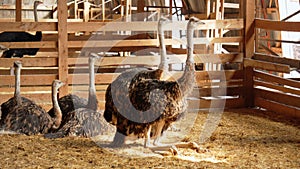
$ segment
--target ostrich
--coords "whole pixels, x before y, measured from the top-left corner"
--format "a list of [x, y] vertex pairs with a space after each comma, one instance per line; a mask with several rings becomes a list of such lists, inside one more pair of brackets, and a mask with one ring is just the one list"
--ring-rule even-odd
[[[42, 33], [41, 31], [37, 31], [35, 35], [25, 32], [2, 32], [0, 35], [0, 42], [26, 42], [41, 41], [42, 37]], [[26, 48], [22, 49], [7, 49], [3, 52], [2, 57], [8, 58], [17, 57], [23, 57], [23, 55], [36, 55], [36, 54], [39, 49], [37, 48]], [[34, 18], [35, 22], [38, 22], [37, 10], [37, 6], [43, 3], [39, 1], [35, 1], [34, 4]]]
[[104, 119], [101, 113], [97, 112], [98, 104], [96, 94], [95, 83], [94, 64], [96, 60], [101, 58], [99, 56], [92, 54], [89, 59], [90, 68], [89, 80], [91, 85], [89, 87], [89, 94], [88, 103], [86, 107], [79, 108], [67, 113], [67, 114], [64, 118], [60, 128], [56, 132], [45, 134], [45, 138], [61, 138], [67, 136], [74, 136], [91, 137], [96, 136], [102, 134], [108, 130], [110, 130], [110, 127]]
[[58, 102], [56, 97], [58, 90], [63, 84], [57, 82], [53, 83], [53, 89], [52, 98], [53, 104], [55, 108], [55, 117], [51, 118], [49, 114], [46, 113], [44, 109], [36, 104], [32, 101], [24, 97], [20, 97], [20, 78], [21, 66], [22, 68], [21, 62], [17, 61], [14, 63], [16, 74], [16, 87], [14, 96], [6, 102], [1, 105], [1, 110], [3, 113], [0, 121], [1, 127], [6, 130], [10, 130], [28, 135], [41, 134], [47, 133], [49, 129], [53, 129], [58, 128], [61, 122], [61, 112], [58, 106]]
[[[108, 112], [104, 115], [107, 121], [116, 126], [119, 133], [126, 136], [133, 135], [140, 137], [145, 137], [144, 147], [150, 147], [150, 137], [156, 138], [154, 139], [152, 150], [172, 150], [174, 154], [178, 154], [176, 147], [189, 148], [200, 150], [199, 146], [195, 143], [179, 143], [174, 145], [158, 146], [160, 135], [187, 110], [187, 97], [192, 90], [195, 82], [194, 72], [195, 70], [193, 56], [193, 32], [196, 26], [201, 23], [196, 17], [191, 17], [188, 23], [187, 32], [187, 59], [184, 73], [178, 80], [178, 82], [157, 80], [155, 79], [146, 79], [139, 81], [130, 89], [129, 94], [130, 102], [121, 103], [115, 106], [120, 107], [123, 111]], [[125, 138], [120, 136], [118, 141], [114, 139], [115, 143], [124, 144]], [[117, 93], [120, 95], [121, 92]], [[132, 107], [130, 103], [132, 103]]]
[[[163, 75], [163, 73], [167, 71], [168, 67], [166, 59], [167, 56], [166, 47], [164, 43], [164, 34], [163, 25], [170, 23], [170, 20], [164, 17], [161, 17], [158, 22], [158, 32], [160, 47], [160, 63], [157, 70], [151, 70], [143, 68], [137, 68], [129, 70], [124, 72], [115, 79], [108, 87], [106, 91], [105, 100], [106, 100], [105, 107], [104, 116], [107, 122], [111, 122], [112, 114], [119, 114], [119, 110], [118, 110], [116, 105], [125, 104], [124, 99], [130, 105], [129, 96], [129, 90], [138, 82], [145, 79], [160, 79]], [[125, 138], [125, 136], [119, 132], [116, 132], [112, 146], [118, 146], [122, 143]], [[118, 91], [112, 91], [116, 89]]]
[[[88, 100], [84, 98], [82, 98], [74, 94], [69, 94], [60, 98], [58, 100], [60, 108], [61, 108], [63, 116], [63, 122], [60, 124], [63, 125], [66, 120], [65, 118], [68, 116], [68, 113], [80, 108], [88, 108], [96, 111], [97, 109], [98, 103], [96, 97], [96, 93], [95, 89], [94, 78], [92, 77], [94, 73], [94, 63], [97, 57], [99, 57], [93, 54], [91, 55], [89, 59], [89, 76], [91, 77], [89, 83], [89, 93]], [[53, 108], [48, 111], [48, 113], [53, 117], [54, 115]]]
[[[82, 98], [74, 94], [69, 94], [60, 98], [59, 97], [58, 103], [59, 101], [59, 105], [62, 111], [62, 121], [61, 125], [62, 127], [67, 120], [68, 119], [65, 118], [69, 116], [69, 112], [71, 112], [77, 109], [82, 108], [88, 108], [96, 111], [98, 106], [97, 98], [96, 97], [95, 84], [93, 74], [94, 76], [94, 61], [99, 57], [93, 54], [91, 55], [89, 59], [89, 74], [90, 78], [89, 85], [89, 93], [88, 100], [84, 98]], [[52, 118], [54, 115], [54, 113], [53, 108], [49, 110], [48, 113]]]

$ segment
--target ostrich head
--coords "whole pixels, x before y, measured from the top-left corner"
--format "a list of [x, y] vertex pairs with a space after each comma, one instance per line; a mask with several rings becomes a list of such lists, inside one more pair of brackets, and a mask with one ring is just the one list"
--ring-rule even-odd
[[41, 4], [43, 4], [43, 2], [39, 1], [34, 1], [34, 7], [36, 7]]
[[159, 26], [158, 28], [162, 28], [160, 26], [164, 25], [165, 24], [171, 23], [171, 20], [167, 18], [162, 16], [162, 18], [161, 16], [158, 22]]
[[14, 63], [14, 67], [17, 68], [22, 68], [22, 64], [21, 61], [15, 61]]
[[97, 60], [103, 58], [95, 53], [91, 53], [89, 57], [89, 63], [93, 63]]
[[57, 80], [54, 80], [52, 84], [53, 88], [55, 88], [57, 90], [61, 87], [65, 85], [66, 84], [61, 81], [56, 79]]
[[205, 23], [201, 21], [201, 20], [195, 17], [190, 17], [188, 24], [188, 29], [195, 29], [198, 25], [202, 24], [206, 24]]

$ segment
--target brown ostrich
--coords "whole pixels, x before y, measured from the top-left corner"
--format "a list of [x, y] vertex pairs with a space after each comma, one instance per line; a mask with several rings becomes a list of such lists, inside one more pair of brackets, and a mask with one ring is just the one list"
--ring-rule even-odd
[[[158, 22], [158, 32], [160, 47], [160, 63], [157, 70], [151, 70], [143, 68], [137, 68], [129, 70], [124, 72], [115, 79], [108, 87], [106, 91], [105, 100], [106, 100], [105, 107], [104, 116], [107, 121], [111, 123], [112, 114], [119, 114], [118, 105], [127, 104], [131, 104], [129, 99], [129, 90], [138, 82], [145, 79], [160, 79], [163, 75], [163, 73], [167, 71], [168, 67], [167, 62], [167, 56], [166, 47], [164, 43], [164, 34], [163, 25], [170, 23], [170, 20], [164, 17], [161, 17]], [[112, 145], [117, 146], [121, 144], [125, 138], [125, 136], [119, 132], [116, 132]]]
[[[165, 81], [153, 79], [146, 79], [138, 81], [132, 81], [129, 86], [133, 86], [129, 90], [129, 99], [124, 99], [123, 102], [115, 102], [115, 106], [113, 110], [118, 110], [107, 112], [108, 109], [104, 111], [108, 114], [103, 114], [108, 122], [116, 126], [119, 134], [114, 137], [114, 144], [124, 144], [125, 138], [118, 135], [123, 135], [125, 136], [134, 135], [140, 137], [145, 137], [144, 147], [150, 147], [150, 140], [151, 136], [156, 139], [153, 141], [154, 146], [150, 149], [157, 150], [173, 150], [175, 155], [177, 152], [176, 147], [187, 147], [197, 149], [198, 152], [200, 149], [198, 145], [194, 143], [181, 143], [173, 145], [163, 146], [158, 146], [159, 140], [162, 133], [186, 111], [187, 107], [187, 97], [194, 87], [195, 79], [194, 72], [195, 70], [193, 56], [193, 32], [196, 26], [201, 23], [197, 18], [191, 17], [188, 23], [187, 32], [187, 57], [185, 70], [181, 78], [179, 78], [177, 82], [173, 81]], [[122, 91], [120, 91], [112, 85], [112, 93], [116, 92], [118, 97], [122, 95]], [[118, 140], [115, 138], [118, 136]]]
[[44, 109], [36, 104], [32, 101], [24, 97], [20, 96], [20, 77], [22, 64], [18, 61], [14, 62], [15, 72], [15, 77], [16, 81], [15, 92], [14, 96], [6, 102], [1, 105], [2, 116], [0, 121], [1, 127], [5, 130], [10, 130], [15, 132], [24, 134], [28, 135], [41, 134], [47, 133], [49, 129], [54, 129], [58, 128], [61, 122], [61, 110], [57, 107], [58, 103], [56, 97], [58, 90], [62, 85], [62, 83], [53, 83], [53, 88], [52, 99], [54, 107], [55, 116], [52, 119], [50, 116]]
[[74, 136], [91, 137], [99, 135], [112, 129], [107, 123], [100, 112], [97, 112], [98, 104], [96, 94], [95, 81], [94, 64], [96, 60], [102, 58], [94, 54], [89, 57], [89, 66], [90, 64], [89, 71], [90, 69], [89, 78], [89, 83], [91, 84], [89, 87], [89, 94], [88, 103], [86, 107], [76, 109], [67, 113], [63, 120], [60, 128], [56, 131], [52, 133], [45, 134], [45, 138], [61, 138], [67, 136]]

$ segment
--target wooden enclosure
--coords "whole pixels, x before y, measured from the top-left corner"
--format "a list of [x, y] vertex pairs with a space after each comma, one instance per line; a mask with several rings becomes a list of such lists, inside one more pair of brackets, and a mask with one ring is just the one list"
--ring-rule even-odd
[[[120, 20], [109, 22], [79, 22], [67, 20], [68, 16], [66, 1], [60, 0], [58, 4], [58, 21], [49, 19], [45, 22], [13, 22], [1, 21], [0, 31], [43, 31], [43, 38], [41, 42], [1, 42], [0, 45], [10, 48], [29, 48], [36, 47], [41, 48], [35, 57], [13, 58], [0, 58], [0, 104], [13, 96], [14, 88], [14, 77], [11, 73], [10, 68], [15, 60], [21, 60], [23, 64], [21, 80], [21, 94], [39, 103], [47, 106], [51, 104], [51, 95], [50, 85], [54, 79], [59, 79], [69, 84], [60, 91], [61, 96], [71, 92], [84, 97], [87, 97], [88, 71], [87, 65], [89, 53], [94, 52], [99, 53], [104, 52], [117, 53], [121, 56], [107, 55], [97, 64], [96, 83], [97, 93], [101, 110], [104, 108], [104, 96], [107, 85], [120, 73], [126, 69], [139, 66], [156, 68], [159, 62], [159, 56], [150, 53], [158, 53], [157, 21], [141, 21], [125, 22]], [[195, 40], [195, 61], [198, 68], [196, 72], [197, 84], [189, 101], [190, 107], [195, 109], [252, 107], [256, 106], [280, 112], [288, 112], [300, 118], [300, 81], [285, 79], [257, 70], [269, 68], [268, 70], [280, 72], [289, 71], [288, 66], [275, 64], [270, 61], [267, 66], [259, 60], [252, 58], [255, 54], [255, 45], [254, 41], [256, 28], [271, 29], [278, 29], [290, 31], [299, 31], [300, 23], [282, 23], [278, 26], [273, 26], [273, 22], [261, 24], [263, 20], [256, 20], [254, 14], [255, 2], [248, 0], [241, 0], [239, 4], [241, 17], [234, 19], [225, 19], [203, 20], [205, 24], [198, 27], [199, 36]], [[176, 37], [175, 32], [185, 32], [187, 21], [174, 21], [166, 27], [167, 34], [165, 42], [168, 47], [171, 80], [176, 80], [182, 73], [182, 65], [185, 61], [186, 55], [185, 45], [186, 41], [185, 37]], [[210, 52], [207, 47], [218, 45], [231, 47], [225, 52]], [[200, 36], [204, 32], [236, 32], [214, 37]], [[211, 70], [202, 68], [206, 64], [221, 65], [221, 68]], [[294, 67], [299, 69], [300, 65]]]

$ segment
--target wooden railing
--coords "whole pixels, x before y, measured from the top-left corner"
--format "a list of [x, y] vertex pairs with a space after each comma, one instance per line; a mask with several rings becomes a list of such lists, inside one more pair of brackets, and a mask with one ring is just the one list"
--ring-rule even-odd
[[[54, 79], [59, 79], [59, 69], [62, 67], [67, 67], [66, 71], [68, 82], [68, 92], [73, 92], [86, 98], [87, 92], [88, 75], [87, 72], [87, 55], [82, 51], [115, 51], [119, 52], [126, 51], [139, 51], [148, 48], [158, 53], [158, 40], [155, 35], [153, 40], [144, 37], [113, 35], [111, 33], [130, 30], [136, 34], [156, 33], [157, 29], [157, 22], [99, 22], [68, 22], [67, 27], [69, 34], [67, 44], [69, 55], [67, 59], [67, 65], [59, 65], [58, 38], [58, 30], [57, 22], [42, 22], [38, 23], [28, 22], [2, 22], [0, 25], [0, 31], [7, 31], [7, 25], [9, 25], [10, 31], [35, 31], [39, 30], [43, 31], [43, 40], [40, 42], [1, 42], [0, 44], [9, 48], [31, 48], [36, 47], [41, 49], [35, 57], [13, 58], [0, 58], [0, 90], [0, 102], [4, 102], [13, 95], [14, 87], [14, 77], [11, 73], [10, 68], [15, 60], [21, 60], [23, 64], [21, 83], [22, 87], [21, 90], [23, 95], [32, 99], [41, 104], [50, 104], [50, 85]], [[199, 93], [191, 102], [195, 103], [190, 106], [199, 105], [203, 108], [210, 108], [212, 99], [225, 99], [228, 95], [233, 97], [227, 100], [226, 107], [241, 107], [243, 103], [242, 99], [239, 95], [241, 89], [243, 76], [242, 70], [213, 71], [208, 72], [198, 70], [196, 74], [198, 87], [194, 89]], [[132, 57], [105, 57], [98, 65], [100, 69], [96, 75], [96, 84], [101, 108], [103, 108], [104, 98], [104, 93], [107, 86], [122, 70], [127, 68], [123, 65], [137, 66], [156, 67], [159, 63], [159, 57], [151, 55]], [[234, 52], [225, 54], [198, 54], [196, 49], [195, 59], [196, 63], [204, 63], [208, 62], [225, 64], [229, 62], [241, 64], [243, 60], [243, 53]], [[199, 26], [198, 30], [218, 29], [239, 30], [243, 29], [243, 19], [232, 19], [220, 21], [205, 20], [205, 25]], [[195, 44], [233, 43], [242, 43], [244, 37], [238, 36], [211, 39], [195, 38]], [[179, 49], [169, 48], [169, 64], [180, 64], [185, 62], [186, 57], [186, 53], [185, 49]], [[165, 27], [167, 31], [186, 30], [186, 21], [174, 22]], [[186, 41], [185, 38], [181, 39], [167, 37], [165, 41], [166, 45], [185, 45]], [[101, 31], [103, 34], [102, 38], [93, 41], [90, 32]], [[218, 88], [223, 91], [228, 89], [228, 93], [223, 94], [224, 98], [217, 95], [212, 96], [212, 93], [217, 93]], [[171, 71], [172, 77], [176, 78], [183, 72], [179, 71]], [[86, 35], [75, 36], [74, 32], [82, 32]], [[119, 68], [121, 64], [124, 68]]]
[[[300, 118], [300, 82], [298, 78], [298, 80], [288, 79], [278, 75], [280, 75], [283, 73], [291, 73], [289, 72], [296, 69], [300, 71], [300, 60], [280, 57], [275, 55], [258, 53], [254, 53], [254, 55], [250, 58], [244, 58], [244, 67], [246, 68], [247, 72], [253, 78], [249, 79], [248, 77], [248, 83], [252, 85], [250, 91], [252, 91], [252, 98], [253, 106], [259, 107], [285, 115], [285, 116], [296, 117]], [[255, 19], [254, 24], [254, 29], [261, 29], [281, 31], [295, 31], [300, 32], [300, 22], [286, 22]], [[286, 39], [279, 40], [279, 39], [274, 40], [270, 39], [263, 39], [266, 41], [275, 41], [287, 43], [300, 43]], [[249, 90], [249, 86], [247, 89]]]

